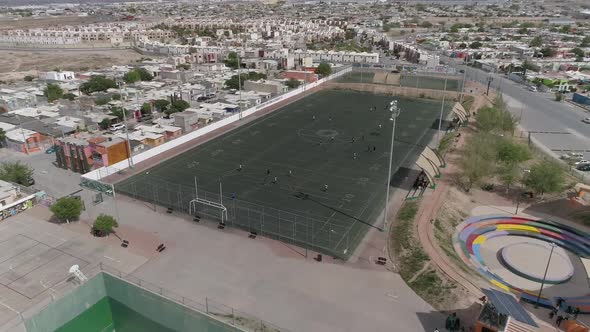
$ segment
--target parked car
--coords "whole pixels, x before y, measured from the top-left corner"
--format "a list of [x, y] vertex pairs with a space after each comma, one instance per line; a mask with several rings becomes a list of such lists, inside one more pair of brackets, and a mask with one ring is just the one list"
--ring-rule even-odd
[[589, 118], [585, 118], [581, 121], [588, 124], [590, 124], [590, 116]]
[[109, 130], [113, 131], [117, 131], [125, 128], [125, 125], [121, 123], [116, 123], [118, 124], [114, 124], [109, 127]]
[[532, 92], [536, 92], [538, 91], [537, 87], [533, 86], [529, 86], [528, 89], [528, 90]]
[[46, 154], [51, 154], [55, 152], [56, 151], [56, 147], [54, 146], [52, 146], [47, 149], [45, 151]]
[[577, 166], [580, 165], [580, 166], [583, 165], [590, 164], [590, 161], [583, 159], [578, 161], [577, 161], [573, 164]]
[[581, 171], [587, 172], [590, 171], [590, 164], [584, 164], [577, 167], [577, 169]]
[[582, 160], [583, 158], [583, 154], [578, 152], [568, 152], [568, 153], [561, 155], [561, 157], [559, 158], [566, 160]]

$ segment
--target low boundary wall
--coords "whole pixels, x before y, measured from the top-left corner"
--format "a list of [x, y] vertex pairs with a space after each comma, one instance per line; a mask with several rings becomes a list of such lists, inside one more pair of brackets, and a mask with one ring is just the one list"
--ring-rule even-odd
[[[173, 140], [131, 157], [132, 164], [136, 164], [157, 156], [163, 152], [171, 149], [212, 132], [220, 128], [236, 122], [242, 118], [256, 113], [285, 100], [303, 93], [308, 90], [316, 87], [350, 72], [352, 68], [348, 67], [332, 75], [312, 83], [307, 84], [255, 106], [236, 114], [230, 116], [184, 135]], [[129, 168], [129, 161], [126, 159], [110, 166], [102, 167], [82, 175], [82, 181], [98, 181], [105, 177], [122, 171]]]
[[458, 100], [461, 92], [453, 91], [447, 91], [431, 89], [425, 89], [410, 87], [404, 87], [389, 85], [366, 83], [346, 83], [330, 82], [329, 85], [332, 88], [368, 92], [379, 94], [384, 94], [396, 96], [401, 96], [421, 98], [440, 99], [444, 96], [448, 99]]

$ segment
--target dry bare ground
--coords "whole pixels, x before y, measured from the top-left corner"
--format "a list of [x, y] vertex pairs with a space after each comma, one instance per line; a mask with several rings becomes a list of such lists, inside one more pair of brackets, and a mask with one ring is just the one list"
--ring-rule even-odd
[[129, 49], [112, 49], [107, 50], [76, 50], [22, 51], [18, 50], [4, 51], [0, 51], [0, 71], [3, 81], [19, 80], [28, 75], [37, 76], [39, 72], [49, 71], [54, 69], [80, 71], [103, 68], [114, 65], [122, 65], [135, 62], [142, 57], [139, 53]]

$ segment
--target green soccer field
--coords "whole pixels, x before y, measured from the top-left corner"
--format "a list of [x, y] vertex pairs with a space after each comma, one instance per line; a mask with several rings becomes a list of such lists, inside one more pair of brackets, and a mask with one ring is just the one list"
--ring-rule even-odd
[[[167, 207], [188, 212], [190, 202], [195, 196], [194, 177], [198, 179], [199, 198], [219, 202], [220, 181], [223, 188], [223, 204], [227, 209], [227, 224], [346, 259], [353, 252], [370, 226], [382, 227], [382, 220], [377, 220], [384, 206], [392, 123], [386, 107], [393, 97], [341, 90], [325, 90], [315, 93], [153, 167], [147, 171], [116, 184], [116, 191]], [[393, 174], [400, 165], [411, 163], [436, 132], [432, 129], [440, 113], [441, 101], [405, 98], [397, 98], [402, 111], [397, 121], [393, 158]], [[197, 215], [219, 218], [220, 213], [218, 209], [197, 204]], [[450, 103], [445, 109], [445, 115], [450, 109]]]

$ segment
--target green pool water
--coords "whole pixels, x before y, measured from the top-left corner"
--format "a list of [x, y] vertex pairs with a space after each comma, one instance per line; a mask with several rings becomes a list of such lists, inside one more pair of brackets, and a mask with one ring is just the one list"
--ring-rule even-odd
[[104, 297], [99, 301], [81, 314], [55, 331], [58, 332], [81, 332], [79, 331], [90, 332], [98, 331], [105, 332], [138, 332], [136, 331], [149, 332], [155, 331], [162, 332], [173, 332], [174, 330], [168, 328], [151, 320], [119, 302], [109, 297]]

